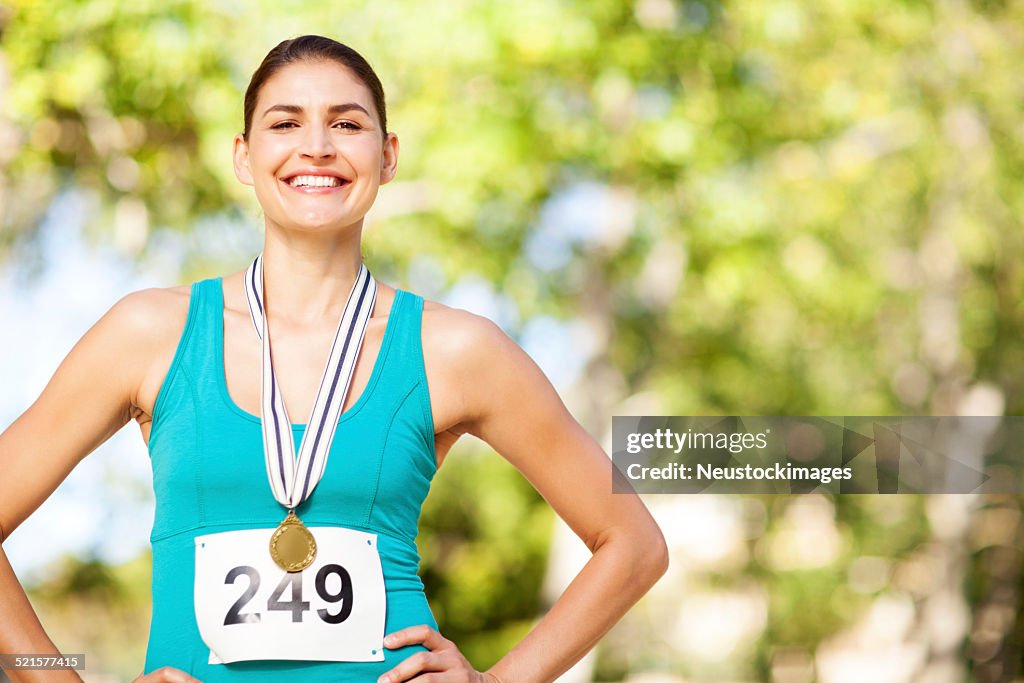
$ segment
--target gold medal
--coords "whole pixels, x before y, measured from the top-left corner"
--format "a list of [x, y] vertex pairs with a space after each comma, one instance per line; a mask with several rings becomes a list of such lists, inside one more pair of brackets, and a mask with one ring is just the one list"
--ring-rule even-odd
[[288, 572], [300, 572], [313, 562], [317, 551], [315, 539], [312, 534], [304, 525], [292, 509], [272, 535], [269, 546], [271, 557], [281, 568]]

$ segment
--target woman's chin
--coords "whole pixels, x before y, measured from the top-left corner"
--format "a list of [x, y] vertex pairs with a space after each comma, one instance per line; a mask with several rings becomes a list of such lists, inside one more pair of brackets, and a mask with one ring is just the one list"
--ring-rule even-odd
[[362, 223], [362, 218], [353, 221], [351, 216], [327, 216], [316, 214], [311, 214], [298, 218], [292, 218], [281, 221], [275, 221], [278, 225], [286, 230], [309, 234], [333, 233], [346, 231], [353, 227], [359, 227]]

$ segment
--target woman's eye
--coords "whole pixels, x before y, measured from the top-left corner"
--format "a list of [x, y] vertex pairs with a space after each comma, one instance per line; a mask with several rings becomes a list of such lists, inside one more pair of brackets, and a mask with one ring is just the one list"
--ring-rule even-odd
[[[357, 124], [350, 121], [340, 121], [335, 124], [337, 126], [341, 126], [346, 129], [351, 130], [359, 130], [362, 128]], [[284, 129], [297, 126], [294, 122], [286, 121], [285, 122], [281, 122], [271, 126], [271, 129], [277, 130], [280, 129]]]

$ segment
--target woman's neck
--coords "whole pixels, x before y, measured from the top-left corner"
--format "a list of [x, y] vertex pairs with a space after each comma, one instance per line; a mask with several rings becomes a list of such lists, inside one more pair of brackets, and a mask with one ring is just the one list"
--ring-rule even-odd
[[327, 321], [336, 326], [361, 265], [361, 226], [343, 234], [326, 235], [267, 230], [263, 255], [265, 305], [271, 320], [304, 325], [313, 325]]

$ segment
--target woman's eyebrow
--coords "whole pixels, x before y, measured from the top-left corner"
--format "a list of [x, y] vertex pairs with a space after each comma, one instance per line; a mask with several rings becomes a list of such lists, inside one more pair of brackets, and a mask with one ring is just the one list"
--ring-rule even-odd
[[[327, 111], [329, 115], [344, 113], [351, 110], [358, 110], [369, 116], [369, 112], [359, 104], [351, 101], [347, 103], [330, 105]], [[283, 104], [275, 104], [265, 110], [262, 116], [264, 117], [272, 112], [279, 111], [294, 114], [300, 114], [304, 111], [302, 107], [297, 105]]]

